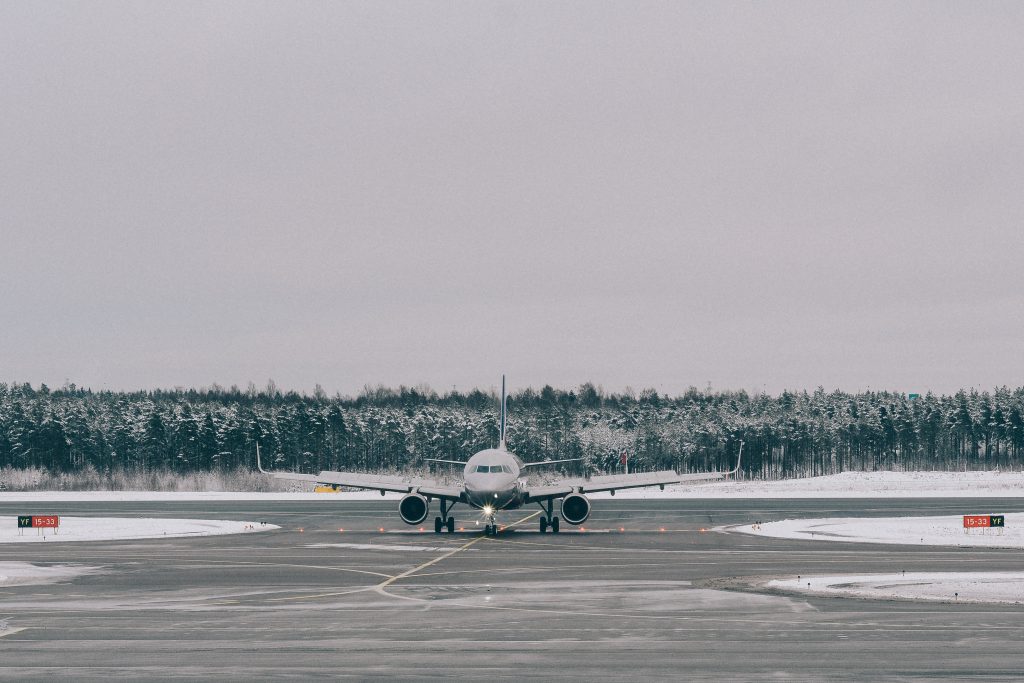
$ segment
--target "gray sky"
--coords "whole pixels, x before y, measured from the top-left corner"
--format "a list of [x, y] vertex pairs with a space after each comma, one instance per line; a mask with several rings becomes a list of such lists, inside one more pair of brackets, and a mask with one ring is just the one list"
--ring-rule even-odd
[[492, 386], [505, 371], [513, 387], [597, 383], [610, 390], [648, 387], [675, 394], [689, 387], [767, 389], [831, 387], [947, 391], [963, 386], [1024, 385], [1024, 9], [1021, 3], [712, 3], [6, 2], [0, 6], [0, 379], [125, 389], [276, 381], [280, 387], [356, 394], [364, 384], [428, 383], [438, 390]]

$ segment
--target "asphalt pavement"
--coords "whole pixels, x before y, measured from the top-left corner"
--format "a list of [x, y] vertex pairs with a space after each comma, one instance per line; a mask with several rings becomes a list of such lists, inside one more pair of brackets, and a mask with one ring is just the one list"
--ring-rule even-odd
[[110, 679], [430, 678], [616, 680], [684, 678], [688, 680], [1011, 680], [1024, 678], [1024, 610], [1018, 605], [945, 604], [802, 597], [758, 592], [756, 578], [807, 574], [912, 571], [1010, 571], [1024, 567], [1024, 551], [860, 544], [774, 539], [727, 532], [723, 526], [798, 517], [884, 516], [1023, 511], [1023, 500], [599, 500], [583, 530], [565, 526], [560, 534], [539, 534], [537, 507], [502, 514], [503, 533], [486, 538], [474, 512], [456, 506], [457, 533], [434, 535], [431, 516], [423, 531], [400, 522], [394, 501], [346, 501], [328, 493], [322, 502], [243, 502], [0, 504], [0, 515], [37, 514], [107, 517], [169, 517], [263, 521], [281, 526], [281, 530], [219, 537], [0, 546], [0, 560], [91, 567], [92, 571], [64, 583], [0, 587], [0, 678], [58, 680]]

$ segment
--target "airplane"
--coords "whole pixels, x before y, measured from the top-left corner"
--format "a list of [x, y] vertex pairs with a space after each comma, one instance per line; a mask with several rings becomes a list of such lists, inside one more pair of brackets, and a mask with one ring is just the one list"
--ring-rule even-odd
[[607, 491], [614, 495], [617, 490], [655, 486], [663, 490], [666, 484], [722, 479], [739, 471], [743, 445], [741, 440], [736, 467], [728, 472], [680, 474], [670, 469], [656, 472], [595, 476], [587, 480], [568, 480], [541, 486], [529, 486], [523, 477], [527, 469], [579, 460], [575, 459], [526, 462], [508, 450], [506, 440], [506, 389], [503, 375], [500, 414], [499, 442], [497, 447], [478, 451], [466, 461], [427, 459], [432, 462], [464, 466], [463, 485], [447, 486], [428, 480], [394, 476], [330, 471], [321, 471], [318, 475], [287, 472], [270, 472], [263, 469], [257, 444], [257, 466], [260, 472], [282, 479], [305, 481], [328, 486], [378, 490], [382, 496], [387, 492], [405, 493], [399, 503], [399, 516], [408, 525], [419, 525], [428, 517], [430, 502], [436, 498], [440, 505], [440, 515], [434, 519], [434, 533], [455, 532], [455, 519], [448, 513], [459, 503], [481, 510], [486, 520], [484, 535], [495, 536], [498, 530], [495, 520], [498, 511], [517, 509], [536, 502], [544, 512], [539, 520], [539, 533], [559, 533], [559, 517], [554, 514], [554, 501], [559, 498], [561, 518], [575, 527], [584, 524], [591, 514], [591, 504], [586, 494]]

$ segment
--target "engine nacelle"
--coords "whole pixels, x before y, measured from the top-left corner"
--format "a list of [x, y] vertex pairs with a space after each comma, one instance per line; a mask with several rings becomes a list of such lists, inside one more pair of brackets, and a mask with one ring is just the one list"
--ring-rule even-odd
[[584, 523], [589, 517], [591, 510], [591, 504], [587, 497], [578, 493], [573, 493], [562, 499], [561, 506], [561, 516], [567, 522], [573, 525], [579, 525]]
[[425, 497], [418, 493], [409, 493], [401, 499], [399, 506], [400, 515], [403, 521], [410, 525], [416, 525], [422, 523], [428, 515], [429, 503]]

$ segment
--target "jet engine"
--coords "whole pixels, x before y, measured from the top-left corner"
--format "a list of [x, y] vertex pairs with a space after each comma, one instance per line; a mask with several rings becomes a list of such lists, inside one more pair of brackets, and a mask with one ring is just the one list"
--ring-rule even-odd
[[589, 517], [591, 510], [591, 504], [587, 497], [578, 493], [574, 493], [565, 497], [561, 503], [561, 516], [567, 522], [573, 525], [579, 525], [584, 523]]
[[403, 521], [408, 524], [413, 525], [419, 524], [425, 520], [428, 514], [428, 510], [429, 504], [427, 499], [418, 493], [409, 493], [401, 499], [399, 506], [400, 515]]

